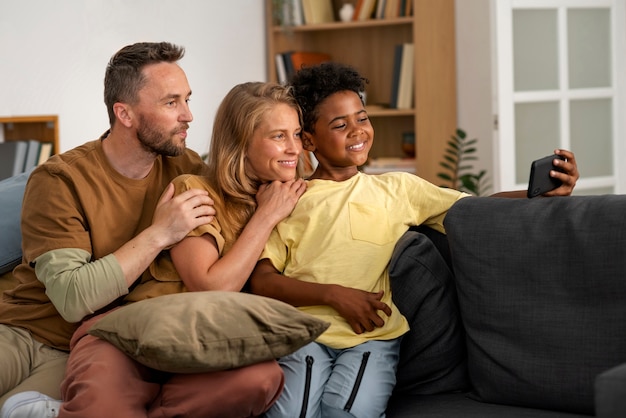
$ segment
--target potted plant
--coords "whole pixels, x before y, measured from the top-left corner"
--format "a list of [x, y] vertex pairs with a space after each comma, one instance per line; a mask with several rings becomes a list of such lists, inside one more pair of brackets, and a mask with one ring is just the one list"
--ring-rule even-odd
[[474, 168], [471, 162], [478, 160], [475, 154], [477, 150], [476, 145], [478, 141], [476, 138], [468, 139], [466, 132], [461, 129], [457, 129], [455, 133], [448, 142], [440, 166], [446, 170], [437, 174], [439, 178], [448, 182], [444, 187], [450, 187], [478, 196], [484, 195], [487, 190], [491, 187], [486, 170], [481, 170], [477, 173], [473, 172]]

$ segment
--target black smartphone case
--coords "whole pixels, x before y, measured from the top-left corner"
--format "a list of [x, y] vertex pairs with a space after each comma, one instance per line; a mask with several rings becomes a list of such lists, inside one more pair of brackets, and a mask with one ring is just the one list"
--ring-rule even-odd
[[547, 156], [532, 162], [531, 166], [529, 183], [527, 193], [528, 198], [532, 198], [543, 194], [561, 186], [562, 182], [560, 180], [553, 178], [549, 175], [550, 170], [555, 170], [562, 171], [552, 164], [554, 158], [563, 159], [565, 158], [555, 154], [553, 155]]

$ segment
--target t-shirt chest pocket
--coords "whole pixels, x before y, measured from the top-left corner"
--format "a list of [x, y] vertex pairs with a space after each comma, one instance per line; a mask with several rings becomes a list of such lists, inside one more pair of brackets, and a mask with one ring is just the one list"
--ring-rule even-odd
[[385, 245], [392, 241], [393, 239], [389, 226], [387, 210], [383, 207], [354, 202], [348, 202], [349, 209], [350, 225], [351, 234], [353, 239], [364, 241], [379, 245]]

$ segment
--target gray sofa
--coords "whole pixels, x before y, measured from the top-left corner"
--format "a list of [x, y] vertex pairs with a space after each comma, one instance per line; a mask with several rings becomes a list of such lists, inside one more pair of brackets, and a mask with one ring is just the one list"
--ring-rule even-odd
[[388, 409], [389, 418], [512, 417], [626, 417], [626, 195], [606, 195], [527, 199], [463, 198], [451, 208], [445, 219], [447, 237], [423, 227], [410, 230], [398, 244], [390, 268], [394, 301], [408, 318], [413, 329], [403, 342], [397, 387]]
[[[599, 417], [626, 417], [626, 196], [606, 196], [523, 199], [467, 198], [456, 203], [445, 218], [447, 237], [424, 227], [411, 229], [398, 244], [389, 267], [395, 301], [409, 320], [412, 330], [404, 339], [398, 373], [398, 385], [388, 407], [388, 418], [513, 417], [562, 418], [595, 415]], [[21, 255], [19, 219], [23, 191], [29, 172], [0, 182], [0, 281], [0, 289], [11, 286], [10, 270], [19, 262]]]

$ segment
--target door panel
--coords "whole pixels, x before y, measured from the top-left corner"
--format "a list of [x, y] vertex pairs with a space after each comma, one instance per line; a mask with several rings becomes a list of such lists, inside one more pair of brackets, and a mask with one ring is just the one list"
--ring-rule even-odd
[[611, 74], [611, 22], [609, 9], [571, 9], [567, 11], [568, 37], [567, 41], [568, 52], [569, 85], [570, 89], [601, 87], [612, 87]]
[[617, 163], [626, 160], [622, 154], [625, 148], [623, 136], [624, 118], [615, 115], [623, 115], [624, 67], [623, 48], [617, 48], [617, 41], [624, 38], [625, 0], [494, 0], [496, 62], [498, 130], [494, 147], [498, 156], [494, 172], [499, 174], [495, 182], [499, 190], [526, 189], [531, 161], [547, 155], [558, 147], [574, 150], [581, 175], [574, 194], [626, 193], [626, 180]]
[[556, 10], [533, 10], [517, 10], [513, 12], [513, 60], [514, 88], [515, 92], [541, 90], [554, 90], [559, 89], [558, 62], [557, 15]]
[[[539, 157], [536, 150], [553, 150], [559, 146], [560, 129], [559, 122], [559, 103], [555, 101], [549, 102], [521, 103], [515, 104], [515, 147], [516, 161], [522, 162], [516, 165], [516, 183], [523, 185], [527, 183], [529, 179], [529, 171], [531, 162], [536, 159], [550, 154], [550, 151], [544, 152]], [[523, 189], [523, 186], [518, 187]]]
[[572, 100], [570, 104], [571, 146], [576, 151], [578, 165], [584, 168], [585, 177], [609, 177], [613, 175], [612, 156], [613, 152], [611, 128], [613, 124], [611, 118], [612, 101], [608, 99], [591, 99], [587, 100]]

